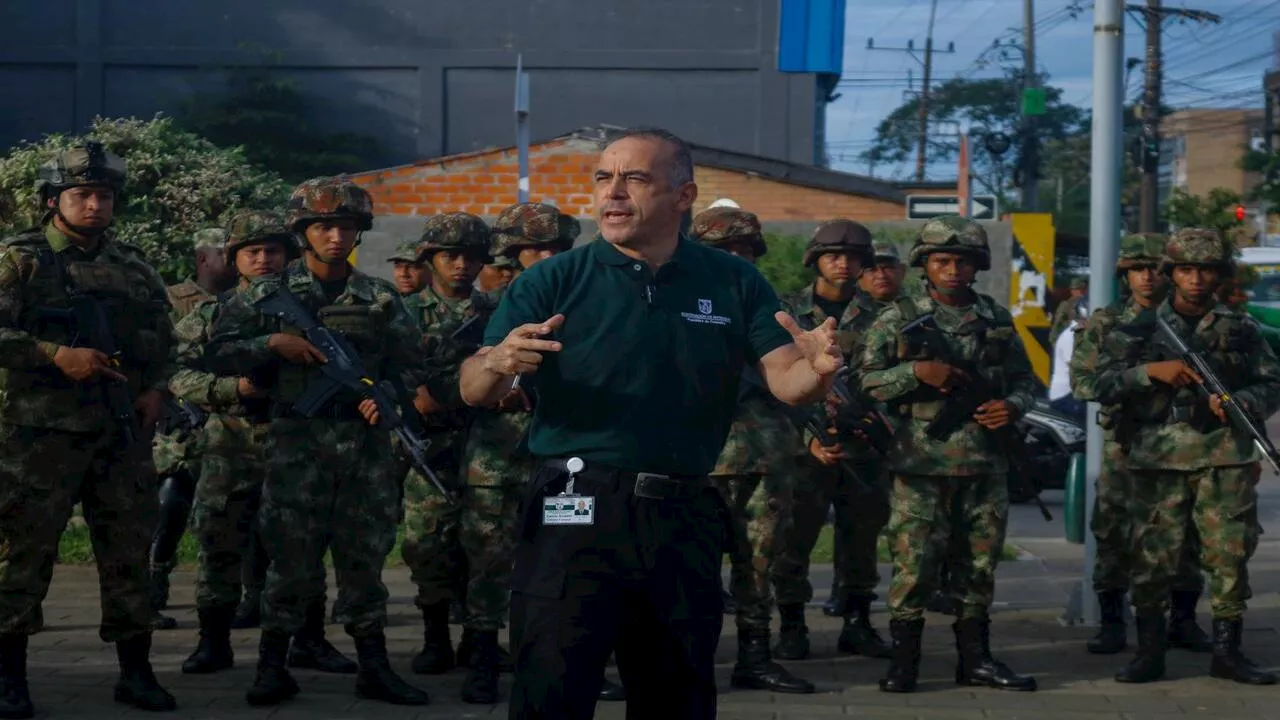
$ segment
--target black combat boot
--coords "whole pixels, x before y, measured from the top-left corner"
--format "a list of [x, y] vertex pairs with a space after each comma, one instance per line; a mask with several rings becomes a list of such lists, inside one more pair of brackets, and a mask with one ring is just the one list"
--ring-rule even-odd
[[444, 674], [455, 667], [455, 655], [451, 640], [449, 628], [449, 602], [445, 601], [423, 608], [424, 632], [424, 648], [412, 659], [411, 668], [415, 674]]
[[232, 629], [248, 629], [260, 627], [261, 617], [261, 588], [246, 588], [243, 598], [235, 611], [232, 623]]
[[841, 617], [846, 611], [841, 602], [840, 585], [838, 576], [833, 578], [832, 585], [829, 597], [822, 609], [824, 614], [829, 617]]
[[1196, 622], [1196, 608], [1200, 595], [1200, 591], [1182, 590], [1175, 590], [1171, 596], [1167, 643], [1170, 648], [1184, 649], [1194, 652], [1207, 653], [1213, 651], [1213, 642], [1205, 631]]
[[17, 720], [34, 717], [34, 708], [30, 698], [27, 676], [27, 656], [28, 636], [24, 634], [0, 635], [0, 718]]
[[151, 583], [150, 594], [150, 603], [152, 610], [158, 613], [167, 608], [170, 592], [170, 576], [176, 565], [174, 562], [151, 563], [149, 570]]
[[843, 629], [838, 639], [838, 651], [846, 653], [881, 659], [889, 659], [892, 655], [889, 647], [870, 623], [870, 609], [871, 597], [863, 595], [851, 595], [846, 604], [846, 612]]
[[288, 668], [312, 669], [327, 673], [344, 674], [356, 674], [358, 665], [343, 654], [327, 640], [325, 633], [325, 599], [308, 605], [304, 627], [294, 636], [288, 659]]
[[731, 685], [735, 688], [765, 690], [773, 692], [795, 694], [807, 694], [815, 692], [815, 687], [811, 682], [794, 676], [782, 666], [772, 660], [769, 647], [770, 633], [767, 628], [756, 629], [738, 627], [738, 656], [731, 678]]
[[808, 636], [808, 631], [805, 621], [803, 604], [778, 605], [781, 622], [778, 642], [772, 651], [775, 657], [788, 660], [804, 660], [810, 655], [810, 642]]
[[[455, 652], [455, 660], [456, 666], [470, 668], [474, 650], [474, 636], [477, 631], [464, 627], [460, 640]], [[498, 645], [498, 670], [503, 673], [510, 673], [514, 670], [513, 662], [507, 649]]]
[[461, 690], [462, 699], [465, 703], [488, 705], [495, 704], [498, 699], [499, 649], [497, 631], [472, 631], [466, 639], [469, 645], [469, 661], [466, 666], [471, 668]]
[[171, 711], [176, 709], [176, 702], [173, 696], [160, 686], [153, 672], [149, 659], [151, 647], [151, 633], [145, 633], [116, 643], [117, 654], [120, 668], [120, 676], [114, 688], [114, 700], [143, 710], [156, 711]]
[[197, 648], [182, 665], [182, 673], [187, 674], [207, 674], [234, 667], [234, 657], [230, 641], [231, 622], [235, 611], [231, 608], [212, 607], [199, 609], [200, 637]]
[[890, 633], [892, 638], [891, 663], [886, 676], [879, 681], [880, 689], [885, 692], [896, 693], [912, 693], [916, 688], [921, 657], [921, 643], [925, 620], [921, 619], [907, 621], [899, 620], [890, 620]]
[[1099, 592], [1097, 596], [1100, 607], [1101, 623], [1097, 634], [1087, 642], [1087, 652], [1094, 654], [1117, 654], [1127, 647], [1127, 629], [1124, 614], [1125, 591], [1112, 589]]
[[1210, 675], [1215, 678], [1232, 680], [1238, 683], [1254, 685], [1269, 685], [1276, 684], [1278, 678], [1275, 674], [1261, 670], [1252, 662], [1243, 656], [1240, 650], [1242, 627], [1242, 619], [1220, 619], [1214, 618], [1213, 623], [1212, 657]]
[[[388, 659], [385, 636], [381, 631], [361, 637], [354, 638], [359, 662], [359, 669], [356, 685], [356, 694], [360, 699], [379, 700], [395, 705], [415, 706], [428, 704], [429, 696], [424, 692], [410, 685], [393, 672]], [[444, 607], [447, 614], [447, 603]]]
[[722, 595], [723, 613], [726, 615], [736, 615], [739, 608], [738, 602], [728, 590], [722, 589]]
[[620, 685], [612, 682], [604, 678], [598, 698], [600, 701], [611, 702], [616, 702], [625, 701], [626, 697], [625, 689]]
[[956, 684], [984, 686], [1002, 690], [1021, 691], [1035, 691], [1038, 683], [1034, 677], [1018, 675], [1003, 663], [994, 659], [990, 651], [989, 642], [990, 618], [961, 618], [953, 624], [959, 660], [956, 671]]
[[246, 698], [248, 703], [253, 706], [267, 706], [276, 705], [299, 694], [299, 686], [285, 667], [290, 641], [290, 635], [286, 632], [262, 630], [259, 648], [259, 659], [254, 684], [247, 693]]
[[1164, 614], [1156, 610], [1138, 610], [1135, 620], [1137, 630], [1138, 648], [1134, 659], [1123, 669], [1115, 675], [1115, 681], [1123, 683], [1147, 683], [1161, 679], [1165, 674], [1166, 632], [1166, 622]]

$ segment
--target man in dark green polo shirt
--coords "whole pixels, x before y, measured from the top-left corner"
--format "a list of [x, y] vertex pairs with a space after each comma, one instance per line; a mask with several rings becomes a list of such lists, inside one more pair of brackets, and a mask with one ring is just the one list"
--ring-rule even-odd
[[[595, 176], [595, 203], [601, 238], [538, 264], [513, 281], [486, 330], [485, 346], [461, 367], [461, 398], [475, 406], [496, 403], [519, 381], [535, 384], [540, 398], [530, 429], [529, 448], [539, 460], [524, 497], [512, 580], [511, 635], [517, 673], [509, 705], [511, 718], [592, 718], [607, 656], [614, 649], [632, 717], [715, 718], [714, 654], [723, 620], [719, 565], [729, 544], [726, 507], [705, 476], [713, 469], [731, 423], [740, 373], [747, 362], [757, 367], [773, 395], [793, 405], [821, 400], [842, 362], [831, 321], [808, 333], [780, 311], [777, 297], [763, 277], [746, 261], [691, 241], [680, 233], [680, 220], [698, 195], [688, 146], [664, 130], [625, 131], [602, 152]], [[590, 515], [573, 515], [578, 500], [586, 500]]]

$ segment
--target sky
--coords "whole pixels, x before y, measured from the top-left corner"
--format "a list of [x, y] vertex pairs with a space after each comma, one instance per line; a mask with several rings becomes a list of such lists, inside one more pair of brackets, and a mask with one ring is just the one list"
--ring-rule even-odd
[[[871, 145], [878, 122], [906, 100], [907, 90], [920, 88], [924, 47], [932, 2], [935, 6], [933, 85], [954, 77], [997, 77], [1001, 63], [1022, 66], [1022, 54], [1015, 49], [1004, 62], [990, 49], [994, 41], [1022, 43], [1024, 0], [847, 0], [843, 75], [837, 91], [843, 95], [827, 108], [827, 142], [833, 168], [866, 175], [869, 166], [857, 157]], [[1163, 0], [1164, 7], [1202, 10], [1222, 16], [1220, 25], [1166, 21], [1163, 42], [1165, 68], [1165, 104], [1177, 108], [1216, 107], [1262, 107], [1262, 73], [1277, 66], [1273, 35], [1280, 30], [1280, 0]], [[1063, 88], [1065, 101], [1087, 108], [1091, 105], [1093, 3], [1089, 0], [1034, 0], [1037, 67], [1050, 75], [1048, 83]], [[1125, 57], [1143, 57], [1144, 30], [1132, 13], [1125, 16]], [[877, 177], [906, 179], [915, 168], [911, 161], [895, 167], [880, 165], [873, 170]], [[1134, 98], [1141, 92], [1142, 67], [1130, 73], [1125, 97]], [[950, 163], [928, 168], [929, 179], [953, 179], [957, 173]], [[914, 53], [866, 48], [870, 37], [878, 48], [905, 48], [910, 40], [916, 49]], [[953, 44], [955, 53], [941, 52]], [[1146, 4], [1146, 0], [1128, 0], [1132, 3]]]

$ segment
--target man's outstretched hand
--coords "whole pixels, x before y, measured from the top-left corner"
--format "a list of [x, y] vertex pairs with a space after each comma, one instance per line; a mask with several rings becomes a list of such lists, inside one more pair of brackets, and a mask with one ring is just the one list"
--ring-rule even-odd
[[562, 347], [560, 342], [541, 339], [561, 326], [565, 319], [563, 315], [557, 314], [541, 323], [525, 324], [513, 329], [503, 341], [483, 354], [483, 367], [491, 373], [506, 376], [511, 376], [536, 372], [543, 359], [542, 353], [559, 351]]

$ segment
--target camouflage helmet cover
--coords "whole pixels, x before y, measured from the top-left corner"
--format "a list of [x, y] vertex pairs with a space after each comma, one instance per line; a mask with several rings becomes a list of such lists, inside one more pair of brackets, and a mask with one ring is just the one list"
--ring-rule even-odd
[[881, 263], [890, 262], [894, 264], [899, 264], [902, 260], [898, 249], [895, 244], [887, 242], [876, 242], [874, 245], [874, 255], [876, 262]]
[[461, 212], [452, 212], [434, 215], [426, 220], [419, 243], [420, 258], [428, 257], [435, 251], [444, 250], [471, 251], [480, 255], [487, 264], [491, 259], [489, 252], [491, 237], [490, 228], [482, 219], [472, 214]]
[[1176, 231], [1166, 244], [1160, 267], [1161, 272], [1169, 273], [1176, 265], [1189, 265], [1217, 267], [1226, 275], [1230, 275], [1234, 267], [1232, 246], [1215, 231], [1201, 228], [1188, 228]]
[[550, 245], [562, 251], [570, 249], [581, 232], [581, 224], [576, 218], [561, 211], [553, 205], [542, 203], [520, 203], [507, 207], [494, 222], [491, 254], [495, 257], [516, 256], [522, 248]]
[[845, 219], [834, 219], [822, 223], [815, 230], [805, 249], [802, 260], [804, 266], [812, 266], [819, 256], [827, 253], [851, 251], [857, 252], [863, 265], [868, 266], [874, 262], [873, 240], [870, 230], [859, 223]]
[[509, 255], [501, 255], [493, 258], [490, 266], [496, 269], [507, 270], [519, 270], [520, 266], [517, 260], [513, 257]]
[[357, 221], [359, 230], [366, 231], [372, 227], [373, 213], [373, 202], [368, 192], [349, 180], [339, 177], [320, 177], [305, 181], [295, 188], [288, 202], [288, 227], [295, 232], [300, 232], [307, 223], [318, 220], [351, 218]]
[[233, 262], [237, 250], [248, 245], [276, 242], [283, 246], [288, 257], [293, 258], [299, 255], [298, 246], [291, 231], [284, 218], [273, 212], [258, 210], [246, 210], [236, 213], [228, 224], [226, 232], [224, 249], [228, 262]]
[[1116, 267], [1117, 275], [1132, 269], [1145, 266], [1158, 266], [1163, 256], [1168, 237], [1158, 233], [1136, 233], [1125, 235], [1121, 240]]
[[765, 255], [768, 249], [763, 237], [760, 222], [755, 214], [737, 208], [721, 206], [705, 210], [694, 217], [690, 233], [691, 239], [713, 246], [740, 243], [750, 245], [757, 258]]
[[388, 262], [402, 262], [417, 263], [421, 262], [420, 257], [420, 252], [421, 240], [417, 238], [412, 239], [403, 240], [397, 244], [393, 253], [388, 259]]
[[192, 238], [192, 245], [195, 250], [210, 248], [220, 251], [225, 250], [227, 235], [227, 230], [222, 228], [206, 228], [194, 232]]
[[915, 267], [924, 267], [926, 255], [936, 252], [966, 253], [976, 256], [979, 270], [990, 270], [990, 254], [986, 230], [978, 222], [956, 215], [949, 215], [935, 218], [928, 221], [923, 225], [909, 254], [909, 264]]
[[91, 141], [57, 154], [38, 168], [35, 190], [42, 199], [46, 199], [67, 188], [79, 186], [109, 186], [117, 196], [123, 193], [126, 179], [126, 163], [121, 157], [106, 150], [100, 142]]

